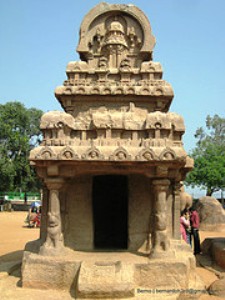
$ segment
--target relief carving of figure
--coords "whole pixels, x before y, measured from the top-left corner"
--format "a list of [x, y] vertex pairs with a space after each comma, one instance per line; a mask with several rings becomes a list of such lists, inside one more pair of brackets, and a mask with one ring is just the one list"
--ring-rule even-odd
[[57, 215], [50, 212], [48, 214], [48, 220], [47, 235], [46, 244], [44, 244], [48, 247], [58, 248], [61, 243], [62, 243], [62, 239], [61, 224], [60, 216]]
[[168, 250], [170, 246], [170, 242], [168, 238], [168, 233], [166, 229], [167, 225], [166, 214], [165, 212], [159, 212], [155, 214], [155, 230], [152, 235], [152, 241], [153, 249], [151, 255], [153, 255], [158, 251], [166, 251]]
[[72, 153], [69, 151], [65, 151], [64, 154], [65, 159], [69, 159], [68, 160], [72, 159]]
[[143, 157], [147, 160], [153, 160], [154, 159], [152, 153], [151, 153], [147, 151], [143, 154]]
[[99, 27], [96, 30], [96, 34], [94, 35], [93, 40], [89, 42], [89, 49], [90, 49], [92, 53], [100, 53], [101, 49], [101, 48], [103, 37], [101, 33], [101, 31]]
[[133, 28], [132, 26], [129, 31], [128, 38], [129, 36], [129, 41], [131, 50], [134, 50], [136, 48], [140, 48], [141, 46], [141, 39], [137, 37], [135, 30], [134, 26]]
[[117, 156], [117, 159], [120, 160], [125, 160], [126, 158], [126, 154], [124, 152], [120, 151], [119, 151], [116, 156]]

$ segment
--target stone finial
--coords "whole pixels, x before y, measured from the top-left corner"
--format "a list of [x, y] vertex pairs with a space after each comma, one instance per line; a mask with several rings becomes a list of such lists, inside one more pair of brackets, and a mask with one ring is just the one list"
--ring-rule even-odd
[[[90, 56], [90, 52], [95, 55], [97, 53], [111, 51], [114, 45], [118, 45], [121, 51], [126, 49], [132, 52], [139, 51], [143, 57], [150, 58], [155, 44], [155, 37], [152, 35], [150, 23], [144, 13], [134, 5], [124, 5], [104, 3], [100, 3], [91, 10], [85, 17], [81, 25], [80, 34], [80, 41], [77, 50], [80, 54], [82, 60], [86, 60]], [[108, 46], [112, 48], [107, 50]]]

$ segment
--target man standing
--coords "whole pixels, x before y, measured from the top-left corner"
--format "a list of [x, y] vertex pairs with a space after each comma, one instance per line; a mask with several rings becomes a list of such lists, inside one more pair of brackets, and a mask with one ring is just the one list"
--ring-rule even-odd
[[198, 212], [193, 208], [190, 209], [191, 215], [191, 217], [190, 218], [192, 231], [194, 242], [194, 255], [199, 254], [201, 251], [200, 245], [199, 228], [200, 220]]

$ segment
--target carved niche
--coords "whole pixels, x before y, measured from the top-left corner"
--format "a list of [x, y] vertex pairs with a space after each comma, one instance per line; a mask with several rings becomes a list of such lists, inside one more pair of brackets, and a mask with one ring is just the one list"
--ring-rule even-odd
[[121, 16], [115, 12], [113, 15], [104, 14], [100, 16], [91, 23], [89, 29], [87, 38], [88, 42], [87, 53], [85, 53], [85, 60], [89, 61], [90, 59], [94, 60], [93, 64], [101, 69], [114, 68], [120, 68], [122, 71], [131, 70], [129, 69], [137, 64], [137, 58], [143, 43], [143, 31], [140, 26], [140, 25], [135, 19], [128, 15]]

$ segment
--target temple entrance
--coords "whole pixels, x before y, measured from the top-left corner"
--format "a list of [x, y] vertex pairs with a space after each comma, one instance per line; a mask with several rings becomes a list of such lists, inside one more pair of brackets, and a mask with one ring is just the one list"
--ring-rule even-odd
[[128, 181], [126, 176], [114, 175], [106, 175], [102, 176], [95, 176], [93, 179], [93, 189], [92, 193], [93, 205], [94, 233], [94, 245], [96, 249], [127, 249], [128, 231]]

